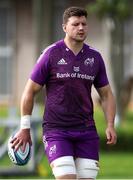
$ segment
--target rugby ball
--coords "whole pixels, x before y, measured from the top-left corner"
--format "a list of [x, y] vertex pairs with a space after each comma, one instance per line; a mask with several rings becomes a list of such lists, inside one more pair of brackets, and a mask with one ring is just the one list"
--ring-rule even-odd
[[12, 140], [14, 136], [13, 135], [9, 138], [8, 143], [8, 155], [10, 159], [14, 164], [22, 166], [27, 164], [30, 159], [31, 155], [31, 147], [29, 143], [27, 143], [24, 151], [23, 151], [21, 146], [16, 152], [15, 149], [12, 148], [12, 145], [11, 140]]

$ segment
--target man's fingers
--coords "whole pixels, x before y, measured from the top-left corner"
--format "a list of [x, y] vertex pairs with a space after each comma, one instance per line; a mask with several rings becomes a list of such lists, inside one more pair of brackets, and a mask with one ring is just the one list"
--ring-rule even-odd
[[19, 143], [19, 139], [15, 138], [16, 139], [12, 142], [11, 140], [12, 146], [10, 147], [15, 148], [15, 146]]
[[15, 149], [16, 152], [23, 143], [22, 140], [20, 140], [16, 138], [15, 141], [14, 140], [11, 147], [14, 149]]
[[32, 146], [32, 142], [31, 138], [29, 142], [30, 146]]
[[117, 140], [117, 137], [114, 135], [109, 134], [107, 137], [107, 144], [116, 144]]
[[21, 147], [21, 148], [24, 153], [26, 146], [26, 144], [28, 143], [23, 143]]
[[117, 136], [115, 134], [112, 139], [114, 140], [112, 140], [114, 145], [115, 143], [116, 145], [117, 140]]
[[14, 148], [16, 152], [20, 147], [21, 145], [22, 147], [23, 143], [21, 139], [15, 146]]
[[15, 137], [9, 142], [12, 143], [18, 138]]
[[106, 133], [107, 139], [107, 144], [112, 144], [112, 136], [110, 132], [108, 132]]
[[111, 139], [111, 134], [108, 132], [106, 132], [107, 141], [110, 141]]
[[111, 140], [107, 140], [107, 144], [112, 144], [112, 141]]

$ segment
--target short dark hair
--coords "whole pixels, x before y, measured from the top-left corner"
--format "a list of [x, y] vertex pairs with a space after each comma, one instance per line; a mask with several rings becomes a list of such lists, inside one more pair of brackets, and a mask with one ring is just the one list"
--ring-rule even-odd
[[71, 7], [67, 8], [64, 12], [63, 17], [63, 24], [66, 24], [69, 18], [73, 16], [79, 16], [77, 17], [85, 16], [87, 19], [87, 15], [88, 15], [86, 10], [84, 8], [80, 7]]

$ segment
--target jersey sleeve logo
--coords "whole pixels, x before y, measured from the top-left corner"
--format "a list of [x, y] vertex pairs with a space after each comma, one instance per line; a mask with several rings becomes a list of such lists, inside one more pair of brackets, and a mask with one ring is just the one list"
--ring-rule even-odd
[[61, 59], [56, 63], [59, 65], [67, 65], [67, 63], [63, 58]]

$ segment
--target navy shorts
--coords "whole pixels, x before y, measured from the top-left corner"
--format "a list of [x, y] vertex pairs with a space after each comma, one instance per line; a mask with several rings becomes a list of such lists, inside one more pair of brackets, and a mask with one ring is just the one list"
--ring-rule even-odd
[[99, 137], [96, 130], [94, 129], [92, 130], [73, 131], [67, 130], [52, 130], [48, 131], [43, 134], [43, 139], [45, 150], [45, 152], [50, 163], [54, 160], [60, 157], [65, 156], [73, 156], [74, 158], [78, 158], [78, 157], [82, 158], [86, 158], [96, 160], [98, 161], [99, 159]]

